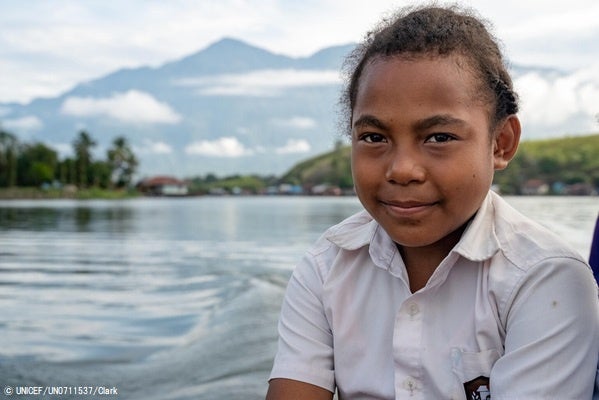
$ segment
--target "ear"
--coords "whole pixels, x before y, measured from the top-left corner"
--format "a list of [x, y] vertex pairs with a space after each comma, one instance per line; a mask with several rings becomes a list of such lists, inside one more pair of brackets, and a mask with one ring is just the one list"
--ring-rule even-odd
[[516, 115], [511, 115], [501, 122], [496, 131], [493, 145], [494, 149], [494, 166], [495, 170], [501, 170], [506, 168], [511, 160], [515, 156], [520, 139], [521, 129], [520, 121]]

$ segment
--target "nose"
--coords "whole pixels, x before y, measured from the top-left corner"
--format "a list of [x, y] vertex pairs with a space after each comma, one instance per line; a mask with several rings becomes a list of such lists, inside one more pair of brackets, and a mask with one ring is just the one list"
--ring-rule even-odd
[[388, 182], [401, 185], [407, 185], [413, 183], [422, 183], [426, 178], [426, 170], [420, 158], [412, 151], [404, 149], [395, 151], [388, 155], [386, 174], [385, 178]]

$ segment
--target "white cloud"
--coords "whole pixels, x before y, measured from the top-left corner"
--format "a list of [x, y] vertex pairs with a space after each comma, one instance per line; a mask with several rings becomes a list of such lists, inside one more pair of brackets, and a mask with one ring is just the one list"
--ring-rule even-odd
[[248, 155], [252, 155], [254, 152], [250, 149], [246, 148], [236, 137], [223, 137], [212, 141], [205, 140], [194, 142], [188, 145], [185, 150], [185, 153], [191, 155], [201, 155], [215, 157], [224, 157], [235, 158]]
[[162, 141], [157, 141], [145, 140], [141, 146], [134, 146], [135, 152], [142, 154], [171, 154], [173, 151], [172, 147], [168, 144]]
[[585, 69], [577, 71], [575, 75], [577, 77], [583, 82], [579, 90], [579, 100], [582, 111], [588, 114], [598, 115], [599, 111], [599, 64], [597, 64], [593, 67], [589, 67]]
[[[27, 0], [27, 8], [17, 1], [0, 1], [0, 60], [0, 101], [27, 101], [40, 96], [55, 96], [77, 84], [126, 67], [155, 66], [189, 55], [225, 36], [235, 36], [274, 52], [294, 56], [305, 56], [328, 46], [358, 41], [387, 12], [403, 4], [416, 3], [416, 0], [399, 1], [395, 6], [387, 0], [356, 1], [324, 0], [320, 1], [256, 0], [151, 1], [137, 0], [117, 2], [63, 0]], [[520, 0], [463, 0], [464, 4], [473, 6], [495, 24], [498, 37], [504, 40], [514, 62], [521, 63], [521, 56], [529, 63], [558, 67], [566, 63], [573, 69], [586, 65], [598, 52], [580, 46], [581, 38], [596, 38], [599, 16], [599, 6], [596, 0], [528, 0], [524, 2]], [[572, 49], [566, 54], [555, 54], [555, 41], [562, 41], [565, 48]], [[529, 55], [533, 49], [536, 58], [532, 60]]]
[[[520, 114], [524, 127], [539, 126], [564, 132], [572, 129], [583, 130], [590, 130], [595, 128], [595, 116], [599, 111], [599, 64], [572, 73], [559, 76], [545, 76], [537, 72], [531, 72], [516, 78], [514, 84], [521, 100], [521, 110]], [[582, 116], [586, 123], [577, 127], [571, 127], [567, 124], [574, 118], [579, 118]]]
[[273, 124], [284, 128], [301, 129], [310, 129], [316, 127], [316, 122], [313, 118], [296, 116], [286, 119], [272, 119], [271, 122]]
[[307, 141], [303, 139], [289, 139], [285, 145], [274, 150], [278, 154], [306, 153], [310, 151], [311, 147]]
[[0, 117], [3, 117], [10, 114], [11, 113], [11, 109], [8, 107], [0, 106]]
[[77, 97], [69, 97], [63, 103], [60, 110], [62, 114], [84, 117], [92, 116], [101, 117], [109, 117], [126, 123], [141, 124], [175, 124], [181, 121], [181, 116], [174, 111], [167, 103], [161, 102], [156, 99], [151, 95], [147, 93], [135, 90], [130, 90], [124, 93], [116, 93], [107, 98]]
[[73, 151], [72, 144], [64, 143], [53, 143], [49, 145], [58, 152], [59, 158], [63, 158], [72, 157], [73, 155]]
[[308, 70], [283, 69], [279, 70], [260, 70], [242, 74], [225, 74], [207, 77], [181, 79], [174, 82], [175, 85], [192, 87], [196, 88], [198, 94], [208, 96], [253, 96], [268, 97], [281, 95], [285, 89], [312, 86], [332, 85], [341, 83], [339, 71], [333, 70]]
[[38, 117], [34, 116], [28, 116], [20, 118], [2, 120], [2, 124], [7, 130], [24, 131], [33, 131], [41, 129], [43, 125], [42, 121]]
[[543, 7], [545, 0], [537, 5], [533, 5], [527, 18], [523, 18], [503, 30], [506, 37], [524, 40], [532, 38], [541, 38], [549, 36], [557, 37], [562, 36], [571, 37], [584, 36], [598, 32], [597, 17], [599, 14], [599, 4], [591, 1], [577, 9], [572, 7], [567, 2], [562, 2], [556, 7], [549, 8], [543, 12], [539, 12]]

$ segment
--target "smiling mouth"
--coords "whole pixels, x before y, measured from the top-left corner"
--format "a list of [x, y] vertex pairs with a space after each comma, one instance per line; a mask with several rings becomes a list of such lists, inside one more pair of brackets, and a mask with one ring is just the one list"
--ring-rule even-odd
[[437, 202], [430, 202], [408, 201], [382, 201], [381, 203], [389, 210], [393, 213], [402, 216], [410, 216], [424, 212], [428, 211], [433, 207], [439, 203]]

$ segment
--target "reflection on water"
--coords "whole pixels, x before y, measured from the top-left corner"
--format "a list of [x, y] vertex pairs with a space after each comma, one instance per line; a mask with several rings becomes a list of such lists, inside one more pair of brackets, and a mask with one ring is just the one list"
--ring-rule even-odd
[[[0, 201], [0, 316], [0, 375], [1, 385], [105, 385], [119, 387], [119, 399], [263, 399], [276, 344], [276, 325], [280, 304], [291, 269], [307, 248], [324, 230], [360, 209], [357, 199], [288, 197], [214, 198], [207, 197], [183, 199], [139, 199], [120, 201]], [[587, 256], [594, 222], [599, 208], [596, 198], [514, 198], [508, 201], [562, 236]]]
[[35, 207], [34, 203], [27, 203], [23, 204], [6, 202], [0, 206], [0, 225], [1, 229], [16, 230], [47, 231], [64, 232], [90, 232], [95, 231], [99, 228], [94, 224], [104, 224], [113, 232], [127, 232], [132, 228], [126, 224], [131, 220], [133, 211], [131, 207], [122, 206], [97, 208], [92, 205], [77, 205], [72, 207], [68, 205], [73, 203], [69, 202], [58, 207]]

